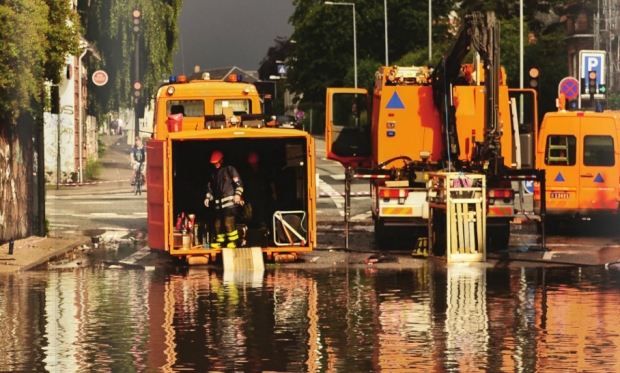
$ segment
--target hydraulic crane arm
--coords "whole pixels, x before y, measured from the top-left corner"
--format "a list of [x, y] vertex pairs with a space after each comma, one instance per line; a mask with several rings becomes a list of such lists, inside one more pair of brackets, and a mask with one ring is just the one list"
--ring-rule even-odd
[[452, 89], [454, 85], [464, 84], [461, 68], [464, 59], [472, 48], [480, 55], [484, 68], [484, 79], [486, 96], [485, 105], [485, 130], [484, 139], [480, 151], [481, 157], [476, 168], [494, 165], [490, 171], [497, 173], [497, 167], [504, 163], [501, 159], [500, 134], [498, 126], [499, 118], [499, 79], [500, 75], [499, 54], [499, 26], [492, 11], [485, 14], [476, 13], [466, 16], [449, 51], [433, 71], [431, 76], [434, 102], [440, 113], [440, 118], [442, 126], [443, 159], [456, 169], [461, 169], [458, 159], [460, 154], [456, 118], [456, 109], [453, 102]]

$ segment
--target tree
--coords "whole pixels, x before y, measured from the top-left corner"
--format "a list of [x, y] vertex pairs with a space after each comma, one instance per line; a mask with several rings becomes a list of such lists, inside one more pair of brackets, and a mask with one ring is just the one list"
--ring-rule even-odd
[[[86, 38], [95, 46], [101, 57], [101, 61], [93, 61], [92, 68], [105, 70], [109, 77], [109, 83], [101, 87], [97, 87], [89, 79], [89, 113], [102, 120], [108, 112], [133, 106], [132, 86], [134, 81], [139, 80], [143, 83], [143, 92], [152, 95], [158, 87], [163, 76], [169, 76], [172, 71], [172, 58], [177, 46], [178, 20], [183, 0], [91, 0], [79, 3], [79, 11]], [[134, 51], [136, 47], [132, 13], [134, 9], [141, 9], [140, 54], [139, 76], [135, 76]]]
[[[302, 101], [320, 103], [325, 101], [325, 88], [329, 86], [341, 86], [345, 84], [344, 78], [353, 68], [353, 31], [351, 7], [325, 5], [322, 1], [310, 0], [294, 0], [295, 10], [289, 21], [295, 27], [291, 39], [296, 41], [295, 47], [288, 59], [290, 68], [287, 77], [287, 83], [293, 92], [304, 92]], [[428, 1], [392, 0], [388, 4], [388, 24], [389, 60], [395, 61], [412, 50], [427, 46], [428, 38], [414, 37], [418, 35], [428, 35]], [[385, 56], [384, 8], [383, 3], [371, 0], [355, 0], [357, 52], [358, 63], [365, 60], [383, 63]], [[449, 26], [448, 15], [454, 3], [452, 0], [435, 0], [433, 4], [434, 23], [433, 30], [433, 38], [439, 40], [445, 39]], [[374, 78], [374, 71], [370, 77], [363, 77], [358, 70], [358, 82]]]
[[60, 79], [65, 55], [74, 50], [78, 42], [77, 22], [68, 2], [53, 0], [8, 0], [0, 4], [0, 16], [3, 26], [0, 30], [0, 58], [3, 62], [0, 66], [0, 172], [3, 176], [0, 180], [0, 243], [28, 236], [32, 233], [33, 220], [32, 191], [34, 156], [33, 138], [42, 125], [43, 106], [46, 101], [45, 82], [57, 83]]

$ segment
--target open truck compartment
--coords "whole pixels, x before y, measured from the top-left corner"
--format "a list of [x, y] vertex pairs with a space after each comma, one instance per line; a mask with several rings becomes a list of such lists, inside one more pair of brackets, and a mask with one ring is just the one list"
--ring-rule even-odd
[[[244, 190], [243, 200], [251, 206], [251, 218], [246, 207], [237, 207], [237, 227], [242, 236], [240, 246], [270, 248], [277, 251], [311, 250], [309, 222], [313, 213], [310, 205], [310, 184], [308, 168], [308, 141], [306, 136], [297, 137], [265, 138], [254, 137], [234, 138], [171, 138], [170, 145], [169, 166], [171, 199], [169, 206], [168, 232], [173, 234], [171, 252], [180, 249], [209, 250], [208, 243], [213, 242], [215, 211], [213, 207], [207, 208], [204, 204], [208, 180], [213, 167], [209, 162], [211, 153], [216, 149], [224, 153], [224, 165], [234, 166], [240, 174]], [[252, 174], [247, 160], [250, 152], [257, 152], [259, 159], [259, 171]], [[179, 218], [192, 216], [194, 221], [192, 229], [179, 229], [187, 219], [178, 224]], [[272, 191], [272, 182], [275, 189], [275, 200]], [[183, 243], [183, 235], [186, 239], [191, 244]]]

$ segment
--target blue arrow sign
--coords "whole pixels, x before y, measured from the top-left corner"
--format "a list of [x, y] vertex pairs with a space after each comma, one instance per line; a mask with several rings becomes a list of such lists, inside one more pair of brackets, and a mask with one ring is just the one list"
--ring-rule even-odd
[[532, 180], [527, 180], [523, 182], [523, 184], [525, 191], [529, 194], [533, 194], [534, 190], [534, 181]]

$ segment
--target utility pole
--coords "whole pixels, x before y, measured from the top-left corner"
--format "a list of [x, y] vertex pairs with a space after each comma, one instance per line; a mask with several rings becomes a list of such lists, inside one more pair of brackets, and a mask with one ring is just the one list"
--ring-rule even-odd
[[[139, 47], [141, 24], [141, 9], [134, 9], [132, 13], [133, 19], [133, 29], [135, 37], [135, 57], [134, 55], [135, 69], [134, 82], [133, 86], [134, 90], [133, 92], [134, 96], [134, 107], [135, 129], [134, 137], [136, 136], [140, 136], [140, 129], [139, 122], [138, 107], [141, 103], [141, 98], [140, 98], [142, 86], [139, 73], [140, 55]], [[130, 143], [133, 143], [133, 139], [131, 139]]]

